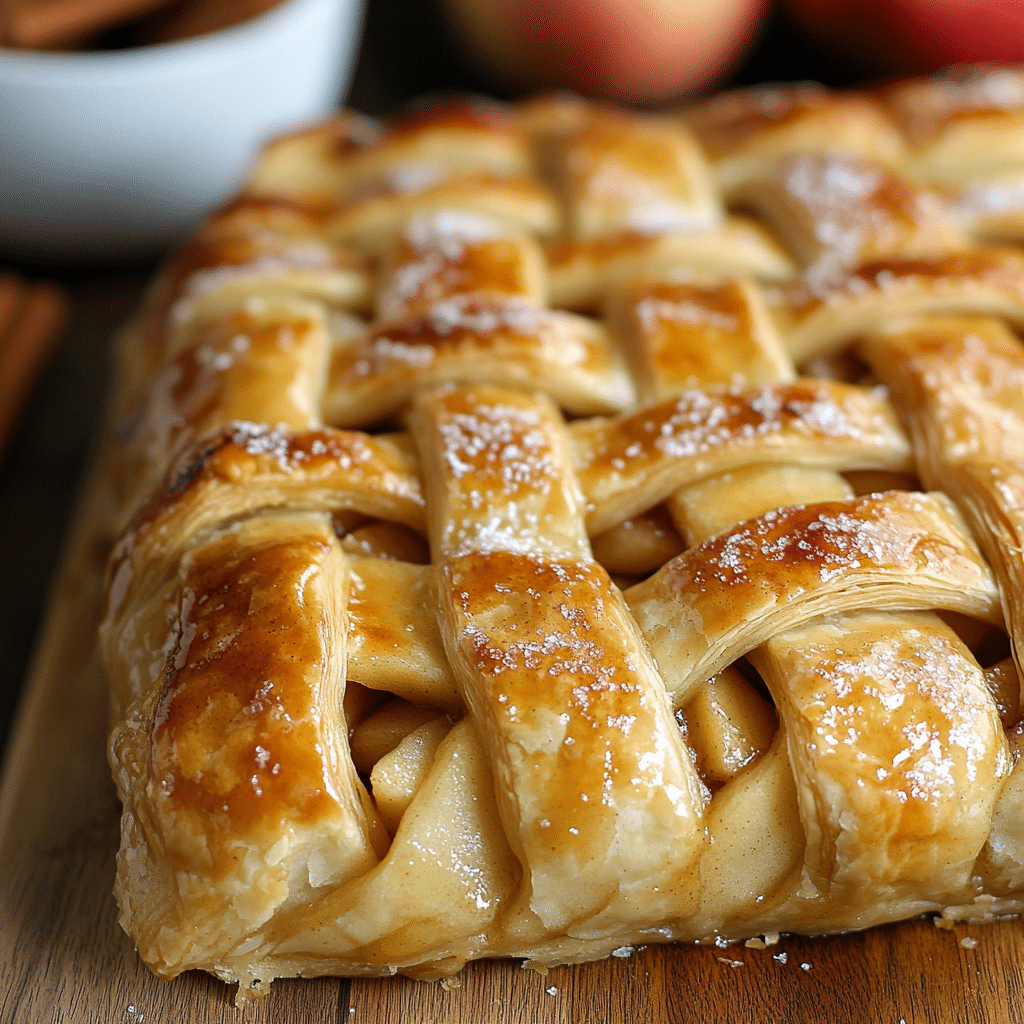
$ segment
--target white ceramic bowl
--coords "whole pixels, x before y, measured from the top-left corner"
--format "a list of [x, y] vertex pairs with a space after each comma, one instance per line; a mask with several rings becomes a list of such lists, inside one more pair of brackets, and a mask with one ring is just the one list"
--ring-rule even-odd
[[49, 258], [120, 258], [152, 251], [173, 241], [236, 190], [258, 147], [272, 136], [324, 116], [341, 101], [354, 64], [362, 18], [362, 0], [286, 0], [264, 14], [220, 31], [183, 41], [108, 52], [48, 53], [0, 49], [0, 253]]

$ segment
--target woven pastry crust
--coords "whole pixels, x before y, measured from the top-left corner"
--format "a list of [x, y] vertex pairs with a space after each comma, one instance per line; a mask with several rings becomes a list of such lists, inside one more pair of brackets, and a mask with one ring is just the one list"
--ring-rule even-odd
[[200, 967], [253, 992], [280, 976], [386, 974], [444, 977], [475, 957], [522, 957], [541, 966], [594, 959], [640, 943], [844, 931], [932, 912], [977, 920], [1024, 910], [1024, 770], [1019, 769], [1021, 689], [1015, 660], [1024, 637], [1024, 278], [1024, 74], [1004, 69], [974, 69], [841, 95], [803, 84], [727, 94], [692, 108], [650, 117], [555, 95], [508, 107], [472, 100], [435, 101], [382, 124], [350, 113], [267, 146], [239, 199], [212, 218], [163, 270], [122, 341], [110, 473], [117, 519], [101, 639], [111, 690], [110, 759], [124, 809], [116, 888], [125, 927], [161, 976]]

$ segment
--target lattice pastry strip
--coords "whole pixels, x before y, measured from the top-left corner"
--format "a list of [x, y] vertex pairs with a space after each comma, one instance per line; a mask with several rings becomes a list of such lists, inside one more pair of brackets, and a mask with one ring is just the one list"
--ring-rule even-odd
[[119, 455], [124, 461], [119, 473], [125, 482], [122, 504], [133, 514], [198, 445], [233, 423], [256, 423], [298, 432], [320, 425], [319, 401], [330, 342], [326, 312], [322, 304], [289, 295], [249, 297], [229, 304], [226, 310], [188, 320], [168, 335], [163, 364], [150, 381], [142, 403], [127, 416]]
[[1017, 249], [991, 247], [914, 259], [887, 258], [862, 264], [849, 274], [820, 280], [803, 278], [780, 286], [767, 297], [785, 346], [798, 365], [815, 356], [832, 353], [883, 322], [893, 322], [931, 314], [986, 313], [1018, 323], [1024, 322], [1024, 295], [1021, 284], [1024, 274], [1024, 259]]
[[[275, 915], [372, 868], [387, 841], [349, 758], [346, 723], [340, 712], [345, 676], [346, 561], [326, 514], [285, 514], [252, 517], [194, 547], [181, 560], [175, 595], [177, 628], [162, 677], [123, 708], [125, 726], [115, 728], [111, 743], [122, 766], [145, 765], [150, 783], [124, 819], [125, 829], [145, 831], [146, 842], [129, 834], [121, 854], [119, 892], [124, 916], [146, 958], [168, 975], [217, 962], [221, 975], [234, 978], [233, 953], [239, 937], [255, 935]], [[253, 944], [237, 953], [243, 963], [252, 962]], [[135, 720], [152, 721], [152, 731], [130, 727]], [[132, 788], [122, 780], [126, 800]]]
[[994, 806], [1009, 765], [1007, 743], [981, 669], [952, 629], [931, 613], [901, 617], [895, 629], [892, 614], [867, 611], [826, 620], [772, 637], [752, 657], [776, 697], [789, 744], [807, 846], [800, 889], [779, 916], [829, 926], [828, 902], [836, 901], [860, 927], [913, 914], [948, 899], [950, 893], [970, 891], [974, 865], [988, 836]]
[[782, 348], [760, 294], [751, 280], [735, 279], [709, 286], [667, 277], [635, 280], [614, 292], [607, 306], [607, 318], [623, 341], [638, 388], [640, 404], [647, 406], [673, 397], [685, 389], [720, 383], [739, 385], [787, 381], [795, 376], [790, 360]]
[[727, 193], [756, 177], [773, 161], [805, 152], [842, 151], [902, 171], [922, 182], [961, 181], [1024, 164], [1019, 132], [1024, 120], [1024, 91], [1020, 69], [983, 67], [955, 69], [931, 78], [904, 80], [879, 89], [836, 94], [815, 84], [780, 85], [726, 93], [682, 113], [701, 140], [713, 163], [717, 179]]
[[578, 420], [569, 427], [575, 450], [575, 464], [587, 502], [587, 527], [596, 534], [663, 501], [684, 484], [754, 463], [793, 463], [833, 469], [885, 468], [898, 469], [908, 466], [909, 449], [888, 403], [862, 388], [831, 381], [805, 379], [783, 384], [744, 388], [724, 386], [682, 392], [678, 397], [616, 419]]
[[324, 405], [325, 417], [344, 427], [387, 419], [403, 409], [422, 385], [453, 380], [465, 383], [475, 380], [510, 383], [525, 387], [540, 379], [563, 406], [581, 416], [613, 411], [632, 405], [635, 390], [621, 358], [602, 326], [589, 319], [545, 308], [518, 297], [499, 298], [472, 292], [432, 304], [422, 313], [402, 321], [373, 326], [365, 335], [342, 341], [333, 351]]
[[381, 262], [376, 302], [376, 316], [379, 321], [397, 321], [428, 311], [433, 304], [452, 297], [470, 294], [520, 298], [539, 306], [545, 304], [547, 295], [547, 269], [539, 246], [529, 233], [515, 230], [483, 216], [459, 211], [442, 211], [417, 216], [411, 219]]
[[780, 160], [736, 193], [736, 201], [754, 209], [771, 225], [810, 274], [821, 277], [882, 258], [929, 256], [966, 247], [962, 226], [953, 219], [941, 196], [899, 177], [881, 165], [844, 153], [824, 151], [802, 153]]
[[373, 280], [366, 258], [325, 238], [321, 214], [290, 201], [242, 197], [213, 217], [176, 253], [150, 290], [132, 328], [123, 337], [120, 363], [122, 369], [121, 402], [138, 401], [145, 386], [164, 360], [167, 335], [175, 326], [211, 308], [217, 310], [245, 295], [279, 292], [294, 296], [306, 296], [347, 307], [364, 308], [370, 301]]
[[433, 489], [431, 535], [438, 558], [445, 642], [463, 694], [493, 758], [503, 819], [528, 881], [529, 908], [550, 931], [594, 938], [685, 912], [693, 865], [703, 843], [701, 786], [682, 746], [661, 682], [617, 591], [591, 556], [559, 416], [546, 403], [502, 391], [473, 389], [430, 396], [417, 405], [416, 429]]
[[896, 331], [874, 332], [864, 339], [860, 348], [897, 397], [903, 418], [918, 444], [915, 449], [921, 472], [938, 481], [943, 471], [969, 462], [1016, 462], [1024, 454], [1018, 444], [1022, 418], [1018, 401], [1024, 387], [1024, 353], [1019, 339], [1002, 323], [985, 317], [925, 318]]
[[960, 67], [930, 78], [898, 81], [883, 89], [882, 94], [910, 147], [908, 154], [915, 177], [927, 181], [960, 181], [982, 177], [993, 171], [1024, 166], [1024, 148], [1020, 132], [1024, 124], [1024, 76], [1018, 68]]
[[121, 561], [130, 561], [133, 572], [143, 565], [158, 569], [179, 556], [189, 539], [238, 517], [265, 510], [288, 507], [341, 513], [347, 509], [423, 531], [426, 519], [418, 463], [405, 434], [375, 435], [324, 428], [294, 432], [238, 420], [187, 451], [177, 470], [169, 475], [147, 504], [135, 516], [117, 544], [112, 557], [115, 580], [121, 572]]
[[1024, 392], [1024, 348], [1000, 323], [973, 317], [959, 320], [928, 320], [896, 335], [876, 334], [866, 341], [864, 348], [874, 367], [902, 402], [908, 426], [915, 438], [920, 474], [926, 482], [956, 496], [977, 535], [998, 577], [1006, 619], [1019, 665], [1024, 635], [1024, 573], [1019, 555], [1024, 543], [1024, 414], [1021, 403]]
[[755, 224], [740, 217], [728, 217], [713, 187], [709, 167], [693, 136], [683, 125], [601, 109], [596, 110], [552, 100], [531, 106], [525, 117], [539, 127], [542, 170], [547, 171], [562, 198], [566, 212], [564, 237], [547, 245], [553, 301], [571, 308], [598, 307], [609, 287], [638, 272], [657, 273], [685, 264], [692, 271], [717, 277], [748, 273], [767, 278], [787, 277], [792, 269], [787, 255]]
[[593, 109], [570, 130], [555, 134], [547, 144], [545, 158], [557, 187], [565, 199], [567, 236], [576, 239], [604, 238], [624, 234], [666, 234], [714, 228], [724, 219], [724, 212], [712, 184], [707, 164], [694, 139], [684, 130], [667, 122], [627, 115], [619, 111]]
[[[373, 144], [337, 149], [326, 155], [338, 174], [332, 196], [358, 197], [383, 186], [398, 192], [412, 192], [438, 181], [460, 176], [489, 175], [502, 178], [512, 178], [529, 175], [533, 164], [531, 142], [513, 111], [499, 104], [471, 98], [449, 98], [416, 106], [382, 126]], [[296, 178], [290, 176], [282, 180], [286, 189], [293, 187]], [[259, 191], [260, 171], [256, 172], [256, 183]]]
[[886, 166], [898, 166], [904, 158], [907, 144], [891, 112], [863, 93], [835, 93], [814, 84], [794, 84], [730, 92], [683, 112], [686, 123], [695, 131], [712, 160], [717, 180], [726, 195], [760, 175], [766, 167], [780, 159], [807, 152], [841, 150]]
[[599, 310], [608, 292], [639, 275], [666, 273], [684, 267], [693, 275], [714, 280], [746, 275], [769, 281], [788, 279], [793, 273], [793, 261], [783, 247], [762, 227], [748, 218], [734, 217], [712, 230], [669, 234], [628, 234], [585, 241], [553, 241], [544, 246], [549, 267], [550, 297], [554, 305], [576, 310]]

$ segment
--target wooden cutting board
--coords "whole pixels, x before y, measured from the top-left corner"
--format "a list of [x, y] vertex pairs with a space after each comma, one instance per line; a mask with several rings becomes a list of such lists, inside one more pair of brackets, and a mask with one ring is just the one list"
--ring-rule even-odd
[[717, 1024], [769, 1024], [774, 1021], [831, 1024], [988, 1024], [1024, 1021], [1024, 924], [1018, 921], [941, 930], [924, 920], [831, 939], [784, 938], [769, 948], [650, 947], [608, 962], [556, 969], [543, 976], [507, 962], [472, 964], [455, 986], [396, 980], [333, 980], [279, 981], [263, 1001], [237, 1011], [230, 988], [199, 972], [163, 983], [148, 972], [119, 926], [112, 890], [119, 809], [105, 760], [105, 690], [94, 644], [105, 544], [97, 529], [100, 495], [95, 475], [83, 499], [55, 587], [0, 788], [0, 1024], [93, 1024], [186, 1024], [270, 1022], [277, 1024], [535, 1024], [542, 1022], [657, 1024], [713, 1021]]

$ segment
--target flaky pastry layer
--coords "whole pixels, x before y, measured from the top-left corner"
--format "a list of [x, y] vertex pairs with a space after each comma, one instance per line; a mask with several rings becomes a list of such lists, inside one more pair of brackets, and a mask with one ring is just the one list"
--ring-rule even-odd
[[122, 341], [109, 474], [114, 539], [101, 641], [111, 692], [110, 759], [124, 809], [116, 888], [124, 925], [147, 963], [165, 978], [200, 967], [252, 994], [280, 976], [394, 974], [442, 978], [476, 957], [521, 957], [540, 966], [585, 961], [643, 943], [845, 931], [931, 912], [976, 920], [1024, 911], [1024, 788], [1018, 660], [1024, 637], [1024, 296], [1024, 74], [985, 67], [843, 95], [805, 84], [733, 93], [656, 117], [552, 95], [509, 107], [473, 100], [434, 101], [381, 124], [351, 112], [267, 146], [238, 199], [208, 221], [163, 270]]

